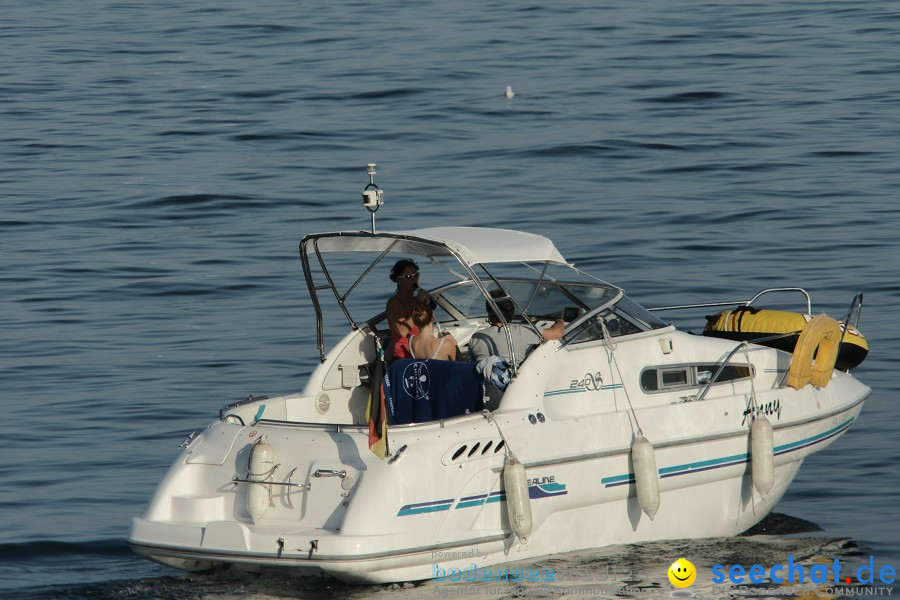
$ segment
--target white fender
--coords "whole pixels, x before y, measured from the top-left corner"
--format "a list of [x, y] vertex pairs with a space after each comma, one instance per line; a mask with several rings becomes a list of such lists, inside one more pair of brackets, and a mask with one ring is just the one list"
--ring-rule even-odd
[[532, 514], [530, 504], [527, 480], [524, 466], [514, 458], [508, 458], [503, 471], [503, 475], [508, 515], [511, 528], [522, 544], [527, 543], [527, 538], [531, 531], [533, 526]]
[[751, 426], [750, 433], [751, 459], [752, 482], [754, 487], [763, 499], [771, 490], [774, 483], [774, 446], [772, 425], [764, 415], [759, 415], [754, 420]]
[[[274, 466], [274, 452], [272, 448], [267, 442], [267, 437], [264, 437], [251, 448], [249, 460], [248, 480], [263, 482], [268, 480], [272, 474]], [[257, 523], [264, 515], [271, 505], [271, 486], [251, 483], [247, 495], [247, 508], [253, 523]]]
[[659, 508], [660, 502], [658, 475], [653, 446], [641, 435], [637, 435], [631, 446], [631, 454], [639, 503], [642, 510], [652, 521]]

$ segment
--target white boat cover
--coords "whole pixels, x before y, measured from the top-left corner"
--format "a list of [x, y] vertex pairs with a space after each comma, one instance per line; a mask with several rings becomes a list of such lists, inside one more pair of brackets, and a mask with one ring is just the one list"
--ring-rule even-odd
[[452, 256], [451, 249], [470, 265], [490, 263], [535, 262], [565, 265], [569, 264], [548, 238], [535, 234], [511, 230], [476, 227], [438, 227], [396, 232], [341, 232], [311, 235], [306, 238], [308, 252], [313, 253], [315, 247], [321, 252], [371, 251], [380, 252], [390, 248], [392, 252], [406, 253], [429, 257]]

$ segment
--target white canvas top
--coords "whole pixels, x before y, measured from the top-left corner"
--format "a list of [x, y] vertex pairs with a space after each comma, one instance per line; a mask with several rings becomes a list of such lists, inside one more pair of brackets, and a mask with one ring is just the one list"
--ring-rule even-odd
[[339, 232], [327, 234], [315, 234], [305, 238], [308, 253], [315, 247], [322, 252], [365, 251], [383, 251], [390, 248], [393, 252], [409, 253], [428, 257], [453, 255], [448, 249], [456, 253], [468, 264], [502, 263], [507, 262], [536, 262], [567, 265], [566, 261], [548, 238], [535, 234], [511, 230], [476, 227], [438, 227], [397, 232]]

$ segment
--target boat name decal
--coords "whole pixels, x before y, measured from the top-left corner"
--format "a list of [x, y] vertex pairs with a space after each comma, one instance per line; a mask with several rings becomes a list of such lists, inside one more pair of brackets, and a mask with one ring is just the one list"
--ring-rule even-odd
[[753, 406], [751, 404], [752, 400], [748, 400], [747, 408], [742, 413], [743, 416], [741, 426], [752, 423], [752, 419], [762, 414], [769, 416], [774, 414], [779, 421], [781, 417], [781, 403], [779, 398], [774, 400]]
[[603, 380], [601, 372], [594, 373], [596, 374], [586, 373], [581, 380], [575, 379], [572, 380], [569, 389], [576, 389], [581, 388], [592, 391], [597, 391], [601, 389], [603, 385]]
[[541, 485], [547, 483], [555, 483], [555, 475], [553, 476], [548, 476], [537, 478], [532, 479], [528, 479], [527, 482], [528, 486], [536, 486]]

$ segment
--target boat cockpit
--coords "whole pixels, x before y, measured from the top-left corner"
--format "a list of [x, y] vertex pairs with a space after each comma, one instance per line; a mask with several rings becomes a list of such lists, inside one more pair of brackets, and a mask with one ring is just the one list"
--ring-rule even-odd
[[[546, 238], [515, 232], [474, 228], [438, 228], [413, 232], [369, 234], [365, 232], [325, 234], [306, 237], [301, 243], [301, 260], [315, 315], [320, 361], [300, 394], [285, 397], [283, 409], [281, 400], [273, 399], [263, 417], [294, 422], [364, 426], [368, 421], [366, 414], [376, 360], [383, 356], [389, 363], [390, 335], [384, 306], [394, 291], [385, 273], [396, 259], [414, 257], [422, 263], [423, 282], [440, 278], [442, 273], [449, 273], [452, 281], [427, 290], [434, 303], [435, 327], [453, 335], [465, 357], [472, 334], [488, 327], [488, 306], [504, 318], [490, 292], [500, 289], [515, 306], [513, 318], [502, 329], [513, 323], [532, 328], [537, 334], [560, 318], [566, 325], [560, 346], [602, 344], [605, 339], [645, 334], [670, 326], [665, 322], [627, 297], [621, 289], [579, 270], [565, 260]], [[529, 368], [529, 363], [517, 357], [518, 370]], [[512, 378], [517, 377], [517, 366], [511, 365]], [[356, 315], [376, 315], [363, 321]], [[336, 302], [324, 302], [331, 295]]]
[[[443, 331], [450, 331], [459, 342], [464, 354], [467, 342], [474, 333], [489, 326], [487, 319], [488, 304], [479, 289], [502, 289], [521, 310], [516, 312], [511, 323], [534, 327], [539, 331], [560, 319], [566, 324], [566, 331], [562, 339], [563, 344], [588, 342], [603, 339], [605, 329], [608, 337], [619, 337], [667, 327], [667, 323], [626, 296], [621, 289], [602, 282], [551, 281], [536, 279], [485, 279], [478, 286], [472, 280], [455, 282], [430, 290], [429, 294], [435, 301], [436, 325]], [[390, 334], [387, 329], [385, 311], [366, 321], [372, 332], [386, 340]]]

